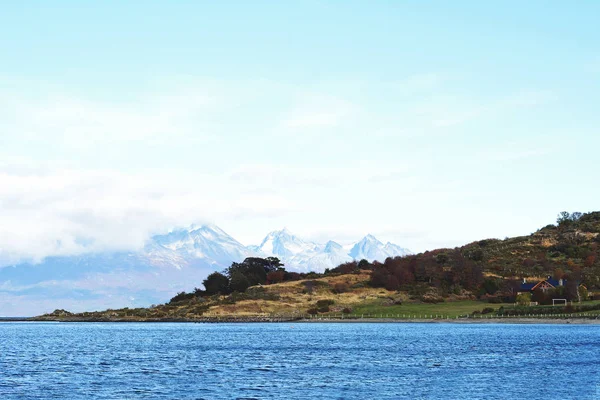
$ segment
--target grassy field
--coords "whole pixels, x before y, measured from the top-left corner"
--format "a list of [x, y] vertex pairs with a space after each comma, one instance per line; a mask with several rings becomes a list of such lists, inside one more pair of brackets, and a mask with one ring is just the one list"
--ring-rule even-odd
[[497, 311], [500, 306], [509, 306], [509, 304], [492, 304], [476, 301], [465, 300], [463, 301], [447, 302], [434, 304], [420, 303], [405, 303], [401, 305], [391, 305], [389, 306], [374, 302], [356, 306], [352, 311], [352, 315], [361, 315], [379, 317], [383, 316], [396, 317], [410, 317], [431, 316], [453, 317], [470, 314], [475, 311], [480, 311], [485, 308], [490, 307]]
[[[503, 304], [493, 304], [477, 301], [466, 300], [464, 301], [447, 302], [434, 304], [420, 303], [407, 303], [400, 305], [384, 305], [378, 302], [372, 302], [356, 306], [348, 316], [360, 317], [385, 318], [433, 318], [438, 317], [445, 318], [447, 317], [452, 318], [469, 315], [476, 311], [481, 311], [485, 308], [491, 308], [495, 311], [487, 315], [492, 317], [500, 307], [510, 308], [515, 305], [511, 303]], [[589, 315], [600, 315], [600, 310], [595, 310], [582, 313]], [[582, 304], [589, 305], [600, 304], [600, 301], [590, 301]]]

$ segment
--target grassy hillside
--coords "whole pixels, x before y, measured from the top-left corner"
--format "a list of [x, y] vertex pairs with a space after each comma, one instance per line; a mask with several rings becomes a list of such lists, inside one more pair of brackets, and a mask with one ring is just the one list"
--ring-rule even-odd
[[579, 216], [577, 212], [567, 219], [559, 219], [558, 225], [549, 225], [527, 236], [508, 238], [504, 240], [490, 239], [478, 241], [467, 245], [461, 248], [462, 253], [480, 263], [486, 272], [492, 273], [504, 277], [543, 277], [554, 274], [558, 269], [565, 273], [576, 271], [582, 271], [583, 279], [589, 286], [598, 287], [600, 283], [600, 259], [599, 255], [600, 241], [600, 212], [594, 212]]
[[[421, 299], [406, 292], [391, 291], [381, 288], [374, 288], [369, 286], [371, 271], [364, 270], [356, 273], [251, 287], [244, 293], [235, 293], [224, 296], [197, 297], [160, 305], [150, 308], [109, 310], [89, 313], [73, 314], [63, 310], [59, 310], [39, 318], [66, 320], [74, 319], [121, 320], [192, 320], [203, 317], [226, 317], [231, 316], [246, 317], [279, 315], [292, 316], [305, 316], [311, 313], [321, 316], [346, 314], [347, 315], [367, 315], [373, 317], [379, 317], [409, 315], [441, 315], [453, 317], [479, 311], [488, 305], [467, 294], [450, 296], [438, 304], [424, 303]], [[339, 293], [336, 288], [347, 287], [347, 291]], [[493, 309], [498, 309], [501, 305], [495, 304]]]

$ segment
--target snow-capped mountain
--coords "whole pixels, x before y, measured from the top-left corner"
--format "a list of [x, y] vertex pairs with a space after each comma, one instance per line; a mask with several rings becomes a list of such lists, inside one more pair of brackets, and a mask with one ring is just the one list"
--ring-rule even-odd
[[384, 247], [384, 250], [391, 256], [403, 256], [411, 254], [410, 250], [401, 247], [397, 245], [390, 242], [387, 242]]
[[352, 258], [357, 260], [366, 259], [371, 262], [376, 260], [382, 262], [389, 257], [409, 255], [410, 251], [399, 246], [391, 243], [384, 244], [373, 236], [369, 234], [351, 248], [349, 254]]
[[274, 256], [285, 259], [291, 258], [299, 254], [303, 254], [318, 251], [319, 247], [316, 243], [306, 241], [294, 235], [285, 228], [281, 230], [269, 233], [263, 240], [259, 246], [253, 247], [263, 254], [270, 256]]
[[308, 258], [302, 266], [307, 270], [319, 271], [323, 271], [328, 268], [334, 268], [344, 263], [352, 261], [352, 257], [349, 256], [347, 251], [339, 244], [333, 241], [328, 241], [322, 251]]
[[261, 257], [274, 256], [280, 258], [288, 270], [321, 272], [328, 268], [334, 268], [345, 262], [362, 259], [383, 261], [390, 256], [408, 254], [407, 250], [390, 243], [384, 245], [370, 234], [355, 245], [350, 250], [333, 241], [322, 244], [302, 239], [285, 229], [269, 233], [258, 246], [244, 246], [217, 226], [211, 225], [194, 226], [173, 230], [167, 233], [151, 237], [143, 247], [137, 251], [92, 253], [73, 256], [49, 257], [39, 264], [25, 263], [13, 266], [0, 267], [0, 315], [34, 315], [60, 308], [78, 311], [119, 307], [136, 307], [165, 302], [179, 291], [200, 287], [203, 279], [212, 272], [221, 270], [248, 257]]
[[0, 268], [0, 315], [35, 315], [61, 308], [78, 311], [129, 306], [130, 307], [147, 306], [153, 303], [163, 303], [180, 291], [202, 286], [203, 279], [212, 272], [226, 268], [234, 261], [241, 261], [247, 257], [259, 255], [254, 251], [250, 250], [216, 226], [205, 225], [173, 230], [167, 234], [154, 236], [140, 250], [129, 252], [115, 252], [91, 253], [73, 256], [49, 257], [39, 264], [28, 263]]
[[178, 229], [164, 235], [157, 235], [152, 238], [151, 242], [174, 252], [179, 256], [185, 258], [190, 264], [204, 263], [208, 265], [212, 265], [224, 267], [228, 266], [234, 261], [240, 261], [247, 257], [260, 255], [258, 253], [244, 246], [217, 226], [213, 225], [209, 225], [197, 226], [193, 225], [187, 229]]
[[247, 248], [265, 255], [279, 257], [289, 270], [322, 272], [328, 268], [334, 268], [343, 263], [355, 260], [366, 259], [371, 262], [377, 260], [383, 262], [386, 258], [411, 254], [408, 250], [389, 242], [385, 245], [373, 236], [368, 235], [348, 250], [336, 242], [330, 241], [325, 244], [320, 244], [304, 240], [293, 234], [287, 229], [270, 232], [258, 246], [251, 246]]

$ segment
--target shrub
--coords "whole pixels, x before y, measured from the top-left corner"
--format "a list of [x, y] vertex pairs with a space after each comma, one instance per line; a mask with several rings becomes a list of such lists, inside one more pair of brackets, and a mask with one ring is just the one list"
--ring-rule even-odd
[[303, 282], [302, 283], [305, 288], [302, 293], [311, 294], [315, 291], [314, 290], [318, 288], [329, 287], [328, 283], [320, 281], [312, 280], [307, 280]]
[[338, 294], [348, 292], [349, 288], [349, 286], [347, 283], [339, 282], [340, 283], [336, 283], [332, 289], [332, 292], [336, 294]]
[[[233, 304], [239, 301], [246, 300], [259, 300], [276, 301], [280, 299], [280, 296], [276, 293], [268, 291], [263, 287], [251, 287], [245, 292], [241, 293], [239, 292], [235, 292], [220, 301], [220, 303], [225, 304]], [[219, 302], [219, 300], [216, 301]]]
[[266, 279], [267, 284], [271, 284], [283, 282], [285, 278], [285, 271], [283, 270], [279, 270], [277, 271], [273, 271], [268, 273]]
[[570, 313], [577, 313], [600, 310], [600, 304], [586, 305], [572, 305], [570, 304], [566, 306], [535, 306], [531, 307], [525, 306], [518, 306], [506, 308], [502, 307], [498, 310], [498, 314], [516, 316], [532, 314], [536, 315]]
[[486, 314], [493, 313], [494, 311], [494, 309], [490, 307], [488, 307], [484, 308], [481, 312], [481, 314]]
[[516, 301], [519, 305], [526, 306], [531, 302], [532, 298], [531, 294], [529, 293], [522, 293], [518, 295], [517, 296]]
[[588, 300], [589, 294], [589, 293], [586, 287], [580, 286], [578, 289], [578, 293], [580, 297], [583, 301]]
[[356, 272], [359, 270], [358, 263], [355, 261], [350, 262], [344, 263], [333, 269], [329, 271], [326, 270], [326, 274], [328, 272], [331, 274], [337, 274], [335, 273], [344, 274], [348, 274]]
[[421, 296], [420, 300], [425, 303], [433, 303], [435, 304], [438, 303], [446, 301], [441, 297], [436, 295], [423, 295], [425, 296]]
[[169, 303], [171, 304], [172, 303], [182, 302], [183, 301], [193, 299], [191, 298], [195, 297], [193, 293], [187, 293], [182, 291], [182, 292], [177, 293], [177, 295], [170, 299]]
[[[504, 300], [503, 302], [504, 297], [500, 295], [491, 295], [485, 294], [480, 297], [480, 298], [482, 301], [486, 301], [491, 304], [497, 304], [505, 302]], [[513, 301], [506, 301], [509, 302], [515, 302]]]
[[344, 308], [342, 311], [342, 313], [347, 314], [349, 314], [353, 311], [349, 308]]
[[315, 308], [311, 308], [307, 310], [307, 313], [311, 315], [315, 315], [318, 314], [318, 310]]
[[317, 304], [317, 308], [327, 307], [334, 304], [334, 301], [330, 299], [326, 299], [324, 300], [318, 300], [316, 304]]
[[474, 261], [482, 261], [484, 257], [484, 255], [483, 251], [479, 248], [473, 248], [466, 250], [464, 256]]

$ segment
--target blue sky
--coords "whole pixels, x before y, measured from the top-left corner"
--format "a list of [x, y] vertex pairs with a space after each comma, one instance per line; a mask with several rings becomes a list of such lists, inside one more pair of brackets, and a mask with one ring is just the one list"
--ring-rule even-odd
[[214, 222], [246, 244], [257, 243], [269, 231], [285, 226], [303, 237], [347, 242], [369, 233], [417, 251], [443, 246], [454, 246], [477, 239], [525, 234], [553, 221], [559, 210], [598, 210], [598, 170], [600, 82], [600, 3], [591, 0], [574, 3], [545, 1], [512, 2], [322, 1], [282, 2], [78, 2], [6, 2], [0, 9], [0, 214], [0, 262], [95, 250], [139, 247], [150, 234], [194, 222]]

